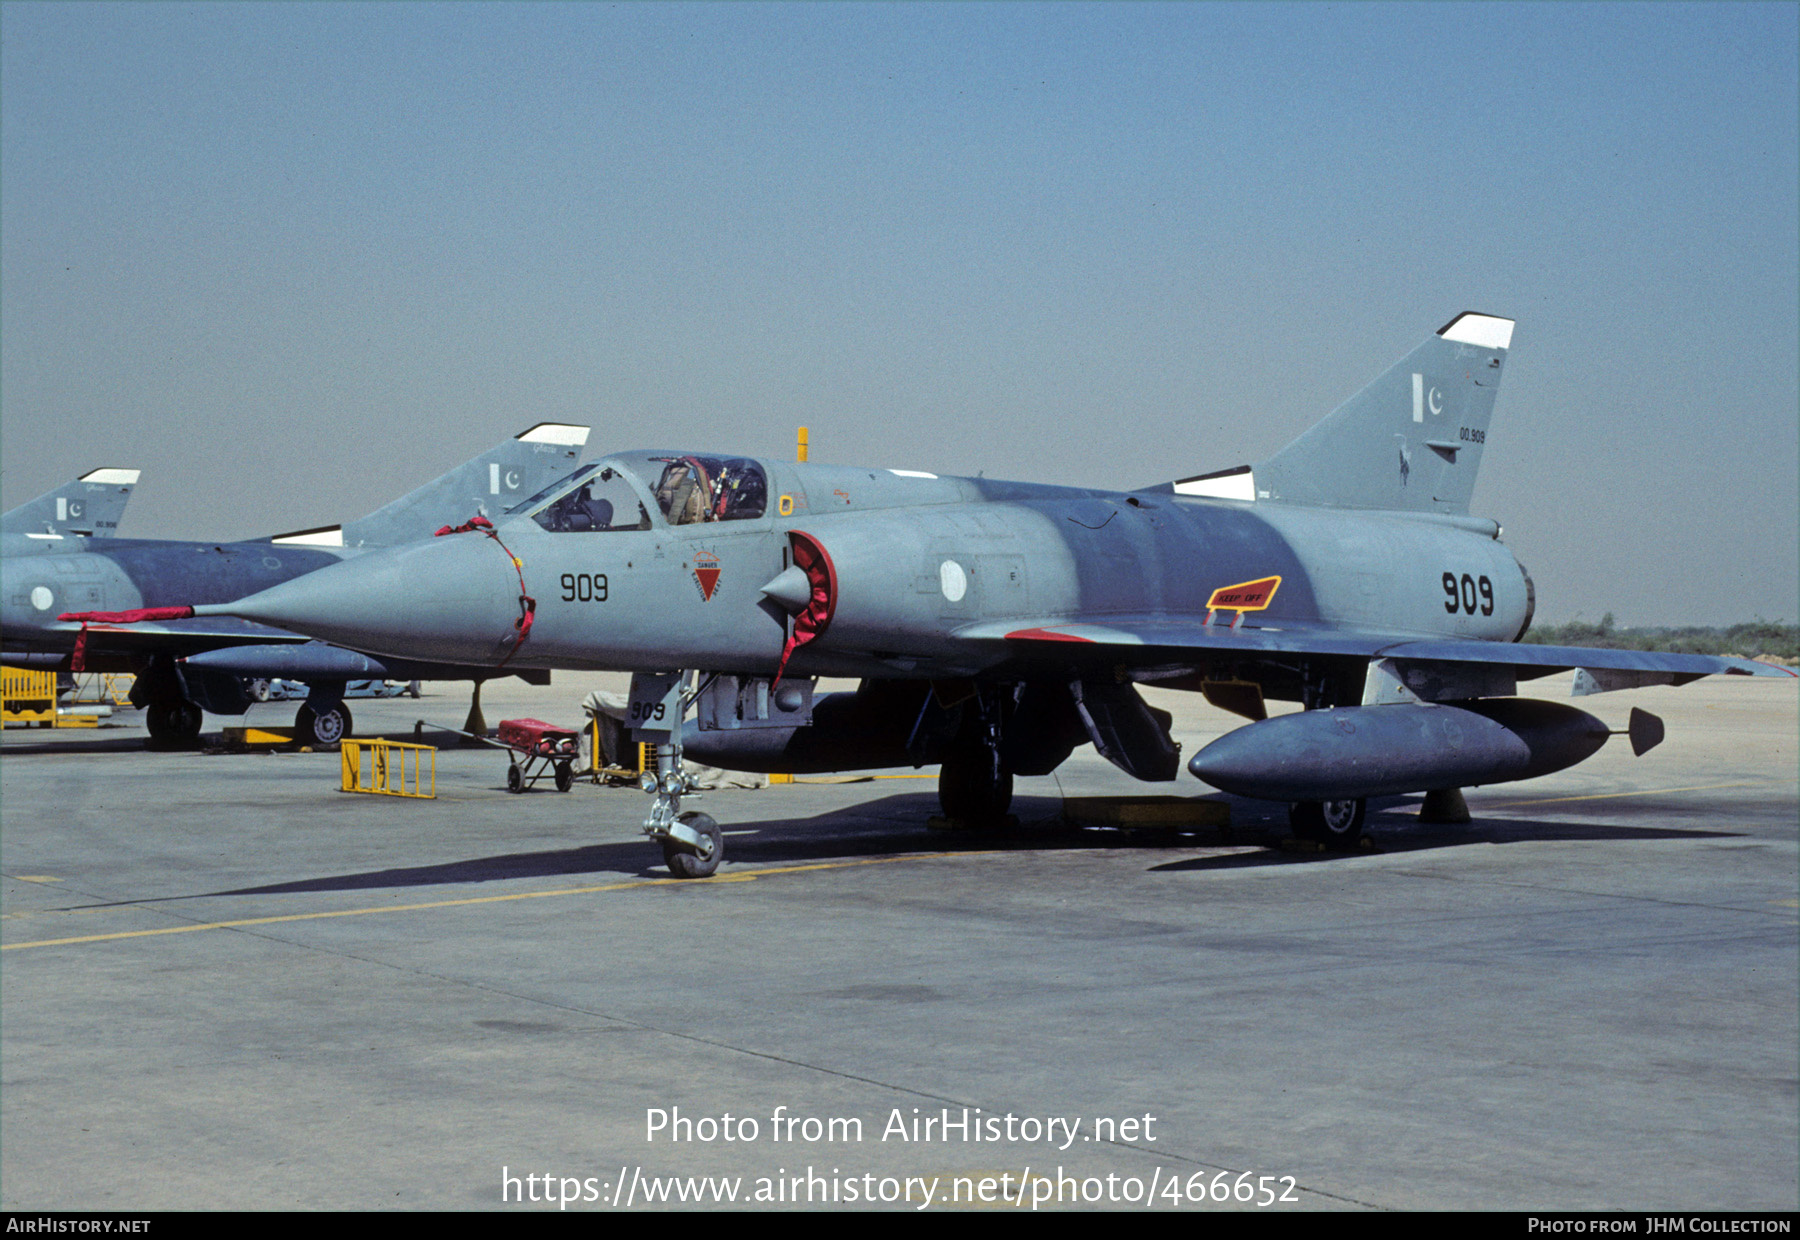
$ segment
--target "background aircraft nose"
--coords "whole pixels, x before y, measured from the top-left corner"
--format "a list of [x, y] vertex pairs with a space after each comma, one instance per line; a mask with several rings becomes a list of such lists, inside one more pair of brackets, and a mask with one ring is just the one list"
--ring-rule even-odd
[[360, 555], [233, 603], [195, 608], [195, 615], [231, 615], [260, 621], [373, 654], [479, 664], [494, 663], [507, 656], [517, 642], [521, 582], [509, 555], [491, 538], [472, 532]]

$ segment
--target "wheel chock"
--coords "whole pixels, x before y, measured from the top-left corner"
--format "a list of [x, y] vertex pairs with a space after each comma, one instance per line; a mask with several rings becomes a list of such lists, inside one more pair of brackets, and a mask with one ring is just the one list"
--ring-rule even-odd
[[293, 745], [295, 732], [291, 728], [273, 729], [243, 726], [222, 728], [222, 748], [237, 750], [264, 749]]
[[1146, 796], [1142, 797], [1072, 797], [1063, 800], [1063, 819], [1072, 826], [1105, 827], [1129, 831], [1165, 831], [1211, 827], [1229, 829], [1231, 819], [1229, 803], [1207, 799], [1170, 796]]

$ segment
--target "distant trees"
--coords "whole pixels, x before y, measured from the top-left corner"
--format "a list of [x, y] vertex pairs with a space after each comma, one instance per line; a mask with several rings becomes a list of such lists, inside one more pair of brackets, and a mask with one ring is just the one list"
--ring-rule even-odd
[[1673, 627], [1617, 628], [1610, 610], [1597, 623], [1576, 619], [1565, 624], [1536, 627], [1522, 640], [1537, 644], [1639, 649], [1656, 651], [1749, 657], [1768, 656], [1791, 662], [1800, 661], [1800, 625], [1756, 620], [1725, 627]]

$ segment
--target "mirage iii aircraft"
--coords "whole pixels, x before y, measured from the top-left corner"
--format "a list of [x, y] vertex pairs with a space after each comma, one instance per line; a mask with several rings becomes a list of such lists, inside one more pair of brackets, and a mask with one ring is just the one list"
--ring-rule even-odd
[[[199, 735], [205, 710], [232, 716], [248, 710], [255, 681], [276, 677], [305, 681], [310, 692], [294, 723], [299, 738], [317, 744], [335, 743], [351, 726], [343, 696], [347, 681], [366, 679], [484, 679], [496, 674], [485, 668], [373, 658], [250, 621], [175, 619], [167, 614], [167, 603], [226, 602], [363, 553], [430, 535], [435, 528], [487, 507], [498, 514], [569, 470], [579, 459], [589, 428], [542, 422], [363, 518], [348, 523], [255, 540], [214, 543], [120, 538], [112, 533], [138, 471], [104, 469], [5, 514], [0, 590], [0, 663], [72, 671], [134, 671], [133, 703], [144, 708], [151, 739], [160, 744], [187, 744]], [[71, 624], [55, 618], [72, 609], [88, 613], [88, 623]], [[506, 672], [545, 682], [547, 671], [522, 667]]]
[[[1181, 764], [1167, 715], [1145, 704], [1139, 682], [1192, 690], [1252, 721], [1192, 755], [1190, 772], [1223, 791], [1288, 803], [1298, 833], [1341, 843], [1361, 834], [1368, 797], [1455, 789], [1543, 775], [1586, 759], [1609, 737], [1607, 724], [1567, 705], [1517, 697], [1517, 682], [1575, 667], [1578, 693], [1690, 680], [1710, 673], [1787, 674], [1743, 659], [1518, 644], [1534, 614], [1534, 584], [1489, 521], [1468, 510], [1515, 324], [1501, 317], [1462, 313], [1292, 444], [1265, 461], [1125, 493], [669, 450], [628, 451], [588, 465], [493, 527], [476, 521], [436, 539], [373, 553], [198, 614], [246, 617], [384, 656], [517, 668], [609, 669], [633, 673], [628, 722], [658, 755], [641, 782], [654, 798], [645, 826], [678, 876], [709, 875], [722, 857], [722, 833], [708, 815], [683, 810], [682, 752], [727, 768], [798, 773], [938, 763], [944, 814], [974, 824], [1005, 814], [1014, 776], [1050, 773], [1083, 742], [1140, 780], [1174, 780]], [[1661, 739], [1661, 721], [1634, 711], [1630, 740], [1640, 754]], [[858, 691], [813, 698], [817, 676], [860, 677]], [[1304, 711], [1268, 718], [1267, 699], [1301, 703]]]

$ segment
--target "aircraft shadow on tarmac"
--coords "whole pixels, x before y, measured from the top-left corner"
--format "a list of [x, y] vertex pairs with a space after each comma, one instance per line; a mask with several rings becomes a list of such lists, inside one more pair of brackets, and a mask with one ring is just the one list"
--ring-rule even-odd
[[[1458, 824], [1420, 823], [1414, 811], [1419, 798], [1395, 799], [1378, 808], [1371, 804], [1367, 828], [1369, 847], [1352, 850], [1288, 851], [1281, 846], [1286, 833], [1284, 817], [1279, 828], [1273, 820], [1259, 833], [1233, 825], [1233, 835], [1236, 843], [1264, 845], [1259, 851], [1192, 857], [1150, 867], [1155, 872], [1256, 868], [1274, 865], [1331, 863], [1361, 856], [1421, 853], [1463, 846], [1554, 842], [1737, 838], [1744, 832], [1562, 821], [1552, 819], [1483, 814], [1478, 806], [1472, 808], [1473, 822]], [[1672, 818], [1692, 820], [1692, 804], [1665, 807]], [[1655, 817], [1660, 807], [1634, 801], [1633, 816]]]
[[0, 753], [9, 759], [22, 756], [86, 754], [129, 752], [141, 752], [149, 747], [141, 732], [118, 737], [44, 740], [10, 740], [0, 749]]
[[[1187, 831], [1135, 831], [1074, 827], [1062, 822], [1055, 798], [1018, 798], [1019, 827], [988, 832], [927, 830], [925, 822], [938, 808], [933, 794], [902, 794], [804, 819], [784, 819], [729, 824], [727, 863], [774, 867], [859, 858], [890, 858], [951, 852], [1048, 852], [1082, 850], [1134, 850], [1153, 855], [1177, 849], [1233, 848], [1232, 852], [1186, 857], [1146, 867], [1160, 873], [1330, 863], [1373, 855], [1429, 851], [1466, 845], [1562, 841], [1618, 841], [1733, 837], [1739, 832], [1561, 821], [1543, 818], [1478, 816], [1472, 824], [1419, 824], [1413, 812], [1417, 798], [1390, 798], [1370, 807], [1372, 847], [1350, 851], [1298, 852], [1281, 847], [1290, 836], [1282, 807], [1232, 798], [1233, 825], [1228, 834], [1213, 826]], [[502, 854], [431, 865], [403, 867], [125, 903], [142, 904], [214, 897], [415, 888], [558, 877], [641, 879], [668, 878], [648, 840], [631, 839], [553, 851]], [[1693, 804], [1647, 804], [1633, 803], [1633, 817], [1691, 819]]]
[[[183, 753], [210, 756], [242, 756], [247, 750], [229, 745], [223, 733], [205, 733], [197, 738], [160, 742], [134, 727], [126, 735], [104, 737], [85, 734], [32, 737], [8, 737], [0, 753], [7, 757], [45, 755], [93, 754], [127, 752]], [[354, 739], [361, 741], [380, 740], [417, 744], [420, 738], [413, 728], [382, 733], [359, 734]], [[278, 729], [289, 728], [289, 722], [256, 725]]]

